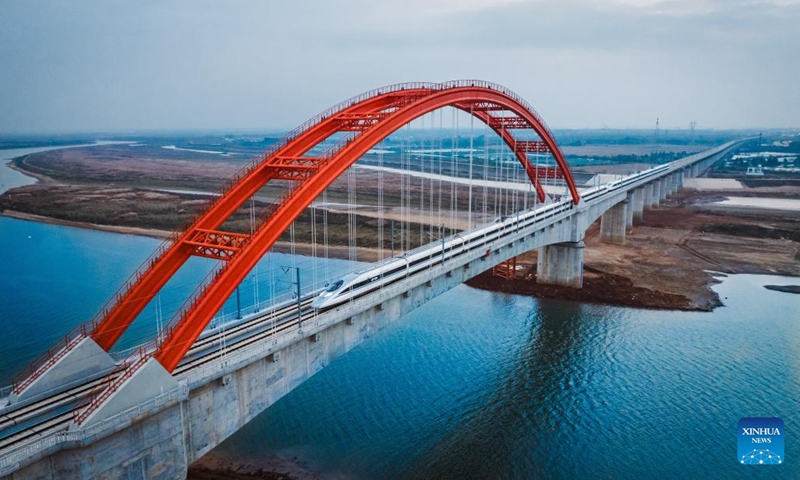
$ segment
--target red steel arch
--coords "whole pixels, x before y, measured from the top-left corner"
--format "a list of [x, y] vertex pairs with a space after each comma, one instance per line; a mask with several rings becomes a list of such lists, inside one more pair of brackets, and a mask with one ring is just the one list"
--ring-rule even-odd
[[[81, 329], [79, 337], [90, 335], [104, 350], [109, 350], [149, 302], [191, 256], [196, 255], [214, 258], [225, 261], [211, 281], [181, 309], [158, 337], [154, 357], [168, 371], [172, 372], [211, 319], [247, 274], [290, 225], [331, 183], [364, 154], [402, 126], [427, 113], [448, 105], [470, 113], [493, 129], [510, 147], [535, 186], [541, 201], [545, 194], [539, 181], [539, 171], [528, 161], [527, 152], [548, 152], [552, 154], [574, 202], [578, 203], [580, 198], [565, 159], [550, 131], [531, 106], [508, 89], [488, 82], [467, 80], [442, 83], [422, 83], [400, 84], [371, 91], [337, 105], [308, 121], [251, 162], [234, 177], [188, 227], [176, 233], [140, 269], [93, 322]], [[261, 187], [273, 180], [292, 180], [292, 187], [287, 195], [273, 206], [268, 216], [252, 235], [235, 234], [216, 230]], [[304, 156], [313, 148], [337, 132], [350, 132], [346, 138], [323, 157]], [[533, 129], [542, 141], [517, 141], [511, 130]]]
[[[280, 161], [282, 155], [274, 155], [272, 164], [283, 165], [274, 169], [278, 171], [290, 165], [303, 173], [297, 186], [258, 229], [236, 255], [219, 270], [216, 277], [180, 316], [179, 320], [166, 330], [154, 356], [168, 371], [172, 371], [226, 300], [260, 259], [299, 215], [337, 178], [362, 156], [388, 136], [416, 118], [443, 107], [454, 106], [475, 115], [500, 134], [513, 150], [530, 176], [533, 170], [524, 151], [516, 148], [517, 143], [508, 129], [532, 128], [539, 135], [547, 150], [553, 154], [563, 174], [575, 203], [579, 203], [579, 196], [567, 164], [552, 135], [532, 109], [506, 93], [487, 84], [477, 85], [473, 82], [469, 85], [461, 84], [403, 90], [382, 94], [356, 104], [345, 113], [331, 116], [319, 124], [323, 131], [355, 131], [360, 133], [338, 147], [326, 158], [298, 157], [319, 143], [318, 136], [292, 142], [294, 157], [284, 157], [286, 161]], [[490, 114], [494, 111], [512, 112], [513, 116], [496, 117]], [[544, 194], [537, 178], [532, 178], [539, 193]], [[237, 201], [237, 207], [247, 199], [249, 195]]]

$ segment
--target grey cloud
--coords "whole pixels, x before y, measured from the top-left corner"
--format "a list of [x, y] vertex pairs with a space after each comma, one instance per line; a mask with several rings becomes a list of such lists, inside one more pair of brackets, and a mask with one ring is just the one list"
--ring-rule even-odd
[[0, 132], [58, 130], [111, 130], [141, 128], [290, 128], [342, 99], [380, 85], [405, 81], [479, 77], [508, 85], [533, 102], [552, 126], [650, 126], [657, 115], [680, 127], [695, 119], [706, 127], [796, 126], [800, 102], [794, 86], [800, 73], [798, 58], [800, 7], [730, 0], [662, 2], [651, 8], [636, 8], [615, 2], [542, 0], [447, 12], [427, 1], [381, 2], [358, 0], [267, 2], [248, 0], [219, 1], [76, 1], [39, 0], [16, 2], [0, 0]]

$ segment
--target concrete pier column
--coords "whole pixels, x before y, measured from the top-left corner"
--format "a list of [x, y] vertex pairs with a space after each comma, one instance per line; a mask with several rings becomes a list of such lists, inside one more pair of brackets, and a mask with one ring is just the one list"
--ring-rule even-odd
[[652, 189], [652, 193], [651, 208], [659, 205], [660, 201], [661, 193], [660, 195], [661, 186], [660, 182], [661, 181], [657, 180], [651, 183]]
[[627, 229], [632, 229], [634, 220], [634, 209], [635, 195], [635, 191], [633, 191], [628, 193], [626, 200], [626, 208], [625, 225]]
[[633, 217], [634, 223], [640, 223], [643, 219], [645, 188], [643, 187], [635, 189], [633, 199], [634, 200], [632, 209], [633, 211]]
[[605, 212], [601, 217], [600, 236], [600, 240], [605, 243], [618, 244], [625, 244], [626, 221], [628, 201], [624, 200]]
[[643, 202], [644, 204], [643, 206], [645, 210], [652, 208], [653, 204], [653, 187], [652, 183], [645, 185], [644, 186], [643, 194], [644, 198]]
[[567, 286], [581, 289], [583, 277], [584, 241], [555, 244], [542, 247], [538, 250], [537, 283]]
[[665, 200], [667, 197], [669, 193], [669, 186], [668, 179], [663, 177], [660, 181], [660, 200]]

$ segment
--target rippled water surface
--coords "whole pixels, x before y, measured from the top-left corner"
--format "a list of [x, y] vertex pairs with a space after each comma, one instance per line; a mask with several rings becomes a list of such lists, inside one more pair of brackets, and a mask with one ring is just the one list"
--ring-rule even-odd
[[[711, 313], [651, 311], [554, 301], [485, 292], [461, 286], [401, 319], [336, 361], [264, 412], [217, 449], [220, 453], [253, 462], [276, 454], [299, 458], [327, 478], [477, 478], [673, 478], [800, 477], [800, 296], [763, 289], [764, 284], [800, 284], [800, 279], [737, 274], [716, 287], [726, 306]], [[3, 268], [0, 277], [0, 373], [6, 385], [13, 373], [77, 322], [92, 315], [131, 272], [159, 243], [154, 240], [0, 218], [0, 237], [8, 247], [0, 255]], [[786, 464], [774, 467], [749, 467], [736, 464], [736, 426], [740, 417], [780, 416], [786, 424]], [[154, 332], [153, 320], [140, 325], [142, 337]], [[187, 275], [202, 276], [209, 266], [199, 263]], [[293, 260], [283, 255], [274, 262], [288, 264]], [[252, 295], [252, 279], [242, 296]], [[188, 287], [177, 282], [175, 292]]]
[[[247, 460], [279, 453], [305, 459], [324, 474], [345, 478], [646, 478], [730, 478], [757, 474], [777, 478], [800, 477], [800, 422], [800, 303], [797, 296], [762, 289], [763, 283], [798, 284], [798, 279], [738, 274], [716, 287], [727, 306], [710, 313], [661, 312], [543, 300], [477, 291], [463, 285], [412, 313], [307, 381], [219, 447], [219, 451]], [[773, 468], [740, 466], [736, 461], [736, 429], [739, 418], [780, 416], [786, 423], [786, 464]]]
[[[0, 217], [0, 239], [4, 247], [0, 252], [0, 340], [0, 387], [10, 384], [14, 375], [80, 323], [90, 320], [145, 259], [158, 247], [162, 241], [150, 238], [51, 225]], [[301, 268], [303, 287], [323, 281], [323, 274], [349, 270], [354, 264], [339, 260], [319, 261], [318, 278], [312, 274], [310, 258], [275, 253], [267, 255], [240, 285], [238, 309], [234, 294], [211, 324], [234, 320], [239, 311], [243, 316], [253, 312], [256, 297], [263, 307], [268, 305], [271, 298], [290, 300], [295, 288], [291, 282], [295, 280], [294, 271], [282, 272], [282, 266]], [[159, 326], [166, 322], [212, 268], [214, 261], [203, 258], [192, 258], [148, 306], [115, 346], [115, 350], [128, 348], [154, 337]]]

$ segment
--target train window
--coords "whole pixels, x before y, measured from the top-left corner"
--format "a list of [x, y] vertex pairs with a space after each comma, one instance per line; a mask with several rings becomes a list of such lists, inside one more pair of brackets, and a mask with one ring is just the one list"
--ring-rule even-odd
[[327, 287], [325, 291], [328, 292], [333, 292], [340, 288], [343, 284], [343, 280], [339, 280]]

